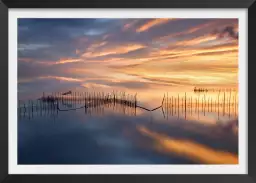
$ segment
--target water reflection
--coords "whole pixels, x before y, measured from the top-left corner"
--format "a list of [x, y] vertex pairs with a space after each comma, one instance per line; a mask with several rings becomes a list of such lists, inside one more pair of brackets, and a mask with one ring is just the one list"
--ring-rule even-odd
[[154, 140], [154, 144], [153, 148], [154, 148], [159, 151], [162, 152], [169, 154], [174, 154], [180, 156], [185, 157], [192, 160], [196, 162], [199, 162], [203, 164], [237, 164], [238, 162], [238, 157], [236, 154], [218, 150], [212, 148], [187, 139], [176, 139], [163, 134], [158, 133], [151, 131], [145, 127], [143, 126], [138, 126], [138, 131]]
[[[84, 108], [84, 101], [66, 101], [64, 100], [59, 103], [42, 103], [35, 101], [25, 105], [21, 104], [18, 110], [19, 117], [18, 130], [18, 160], [19, 164], [192, 164], [197, 163], [202, 164], [234, 164], [238, 162], [237, 158], [238, 150], [238, 140], [237, 135], [232, 128], [226, 128], [226, 124], [237, 124], [231, 122], [236, 120], [236, 116], [228, 115], [221, 115], [218, 123], [218, 116], [216, 112], [202, 108], [194, 109], [193, 104], [190, 108], [188, 104], [185, 111], [184, 106], [176, 107], [170, 103], [170, 97], [169, 100], [165, 100], [160, 108], [156, 106], [148, 109], [159, 108], [153, 111], [137, 107], [112, 102], [104, 103], [100, 103]], [[147, 109], [147, 104], [143, 106]], [[70, 110], [78, 108], [77, 110]]]

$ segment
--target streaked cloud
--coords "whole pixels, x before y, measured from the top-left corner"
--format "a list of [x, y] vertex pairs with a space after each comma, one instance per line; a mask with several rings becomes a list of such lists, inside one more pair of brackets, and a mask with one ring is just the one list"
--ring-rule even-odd
[[145, 47], [144, 45], [140, 44], [126, 44], [128, 45], [123, 45], [117, 46], [110, 48], [106, 48], [99, 51], [97, 50], [95, 50], [91, 52], [89, 51], [90, 52], [86, 52], [81, 56], [90, 58], [94, 57], [98, 57], [110, 55], [115, 54], [122, 54], [137, 50]]
[[139, 19], [135, 19], [135, 20], [130, 21], [124, 25], [122, 30], [125, 31], [129, 30], [135, 26], [135, 24], [139, 22], [140, 20]]
[[41, 76], [43, 77], [39, 77], [39, 79], [53, 79], [66, 81], [71, 82], [78, 82], [83, 80], [80, 79], [72, 78], [57, 76]]
[[52, 63], [55, 64], [64, 64], [69, 63], [80, 62], [83, 60], [81, 59], [64, 59], [60, 60], [56, 62]]
[[172, 20], [177, 20], [173, 18], [173, 19], [166, 18], [162, 18], [160, 19], [156, 19], [149, 21], [143, 25], [137, 28], [136, 31], [137, 32], [143, 32], [148, 30], [153, 27], [158, 26], [162, 24], [166, 23]]
[[18, 51], [22, 51], [33, 50], [31, 51], [43, 48], [46, 48], [52, 46], [48, 44], [19, 44], [18, 47]]
[[69, 83], [66, 87], [98, 88], [110, 89], [114, 88], [135, 93], [140, 92], [150, 100], [154, 94], [162, 95], [163, 91], [183, 88], [188, 89], [195, 86], [206, 87], [210, 86], [219, 87], [237, 87], [238, 83], [238, 35], [238, 19], [186, 19], [167, 18], [163, 19], [25, 19], [20, 19], [18, 25], [19, 36], [18, 41], [18, 80], [21, 85], [35, 89], [28, 84], [38, 81], [44, 86], [49, 82], [56, 81], [51, 85], [54, 89], [58, 88], [58, 83]]
[[104, 34], [105, 31], [104, 30], [96, 29], [88, 29], [90, 30], [86, 30], [84, 33], [84, 35], [93, 36], [101, 35]]
[[156, 40], [161, 40], [166, 41], [167, 39], [167, 42], [170, 38], [174, 38], [179, 36], [183, 36], [190, 35], [199, 31], [203, 31], [202, 30], [210, 27], [210, 28], [212, 29], [210, 30], [214, 29], [212, 28], [211, 27], [213, 27], [217, 26], [218, 21], [212, 20], [214, 21], [211, 21], [201, 24], [194, 26], [192, 26], [192, 27], [182, 31], [169, 34], [155, 39]]

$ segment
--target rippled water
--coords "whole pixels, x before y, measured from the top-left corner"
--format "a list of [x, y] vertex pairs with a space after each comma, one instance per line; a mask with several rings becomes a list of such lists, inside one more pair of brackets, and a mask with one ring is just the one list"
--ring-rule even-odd
[[[165, 104], [160, 108], [152, 112], [141, 109], [118, 104], [110, 103], [87, 109], [83, 108], [77, 110], [63, 111], [58, 111], [54, 107], [45, 105], [44, 107], [24, 110], [20, 108], [18, 122], [18, 163], [21, 164], [233, 164], [238, 162], [238, 138], [236, 121], [237, 115], [224, 114], [222, 109], [218, 109], [214, 106], [207, 105], [201, 108], [189, 107], [184, 112], [184, 107], [176, 107], [173, 105]], [[75, 102], [71, 104], [61, 103], [59, 107], [62, 109], [80, 108], [84, 104]]]

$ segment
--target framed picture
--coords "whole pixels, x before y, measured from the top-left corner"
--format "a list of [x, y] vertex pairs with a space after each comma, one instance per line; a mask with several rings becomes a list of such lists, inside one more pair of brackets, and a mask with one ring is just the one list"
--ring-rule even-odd
[[[0, 123], [1, 134], [0, 147], [1, 151], [0, 182], [40, 182], [101, 181], [120, 181], [122, 177], [130, 181], [143, 181], [154, 182], [158, 181], [233, 182], [254, 182], [254, 149], [250, 148], [251, 156], [248, 156], [248, 134], [254, 135], [253, 128], [248, 128], [247, 88], [248, 42], [254, 48], [254, 27], [248, 28], [248, 19], [252, 23], [254, 0], [231, 1], [227, 0], [220, 1], [202, 0], [195, 1], [183, 0], [167, 2], [163, 0], [118, 2], [112, 1], [83, 2], [79, 1], [45, 1], [5, 0], [1, 4], [1, 44], [2, 72], [8, 73], [8, 97], [2, 97], [8, 103], [8, 113], [6, 106], [2, 107], [3, 114], [8, 114], [8, 118]], [[130, 177], [126, 174], [144, 174]], [[114, 176], [101, 174], [120, 174]], [[247, 33], [249, 29], [251, 33], [249, 38]], [[5, 74], [1, 79], [6, 81]], [[197, 174], [192, 176], [183, 174]], [[7, 95], [1, 91], [2, 96]]]

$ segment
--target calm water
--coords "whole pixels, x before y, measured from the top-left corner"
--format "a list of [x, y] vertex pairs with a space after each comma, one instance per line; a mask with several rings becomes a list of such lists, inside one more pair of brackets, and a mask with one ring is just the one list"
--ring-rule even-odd
[[[39, 110], [39, 108], [29, 109], [25, 112], [20, 111], [18, 121], [18, 163], [21, 164], [217, 164], [222, 163], [226, 164], [237, 163], [238, 149], [238, 142], [237, 127], [228, 125], [235, 121], [237, 116], [218, 114], [217, 109], [213, 107], [202, 109], [193, 107], [184, 112], [184, 108], [178, 108], [174, 106], [168, 108], [165, 106], [152, 112], [137, 108], [124, 106], [124, 105], [105, 104], [95, 108], [64, 111], [50, 110], [46, 108]], [[71, 104], [63, 103], [59, 105], [61, 109], [69, 109], [81, 107], [83, 103], [75, 103]]]

